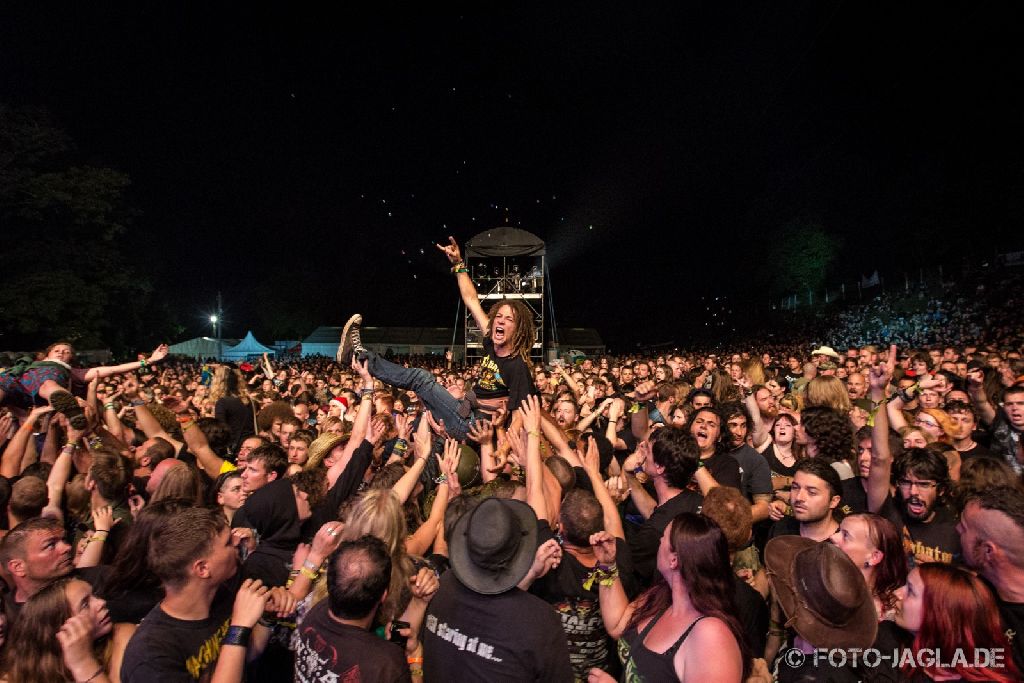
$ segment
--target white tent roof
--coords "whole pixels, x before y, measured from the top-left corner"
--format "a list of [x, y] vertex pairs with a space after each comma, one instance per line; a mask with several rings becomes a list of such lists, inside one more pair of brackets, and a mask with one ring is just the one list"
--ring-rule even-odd
[[238, 360], [246, 358], [250, 356], [258, 356], [264, 353], [272, 354], [276, 354], [275, 350], [259, 343], [255, 338], [250, 330], [246, 335], [237, 345], [224, 349], [222, 359], [227, 360]]
[[[173, 345], [169, 346], [169, 353], [175, 355], [189, 356], [196, 359], [209, 358], [215, 358], [218, 354], [218, 340], [208, 337], [198, 337]], [[234, 339], [220, 339], [221, 348], [226, 349], [239, 343], [238, 340]]]

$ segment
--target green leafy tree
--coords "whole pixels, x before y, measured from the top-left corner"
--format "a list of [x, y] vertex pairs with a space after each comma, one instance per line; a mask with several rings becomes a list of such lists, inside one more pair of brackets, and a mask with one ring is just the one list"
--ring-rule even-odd
[[84, 348], [118, 342], [126, 331], [137, 332], [130, 323], [139, 320], [152, 286], [134, 273], [119, 244], [133, 218], [122, 199], [130, 179], [124, 174], [108, 168], [74, 164], [74, 149], [68, 136], [41, 110], [0, 107], [0, 223], [4, 240], [0, 261], [3, 283], [0, 287], [0, 344], [8, 348], [29, 348], [63, 337]]
[[831, 233], [818, 221], [807, 219], [799, 219], [790, 222], [782, 229], [774, 240], [765, 263], [766, 268], [765, 279], [774, 295], [811, 292], [820, 293], [832, 266], [839, 255], [842, 244], [842, 239]]

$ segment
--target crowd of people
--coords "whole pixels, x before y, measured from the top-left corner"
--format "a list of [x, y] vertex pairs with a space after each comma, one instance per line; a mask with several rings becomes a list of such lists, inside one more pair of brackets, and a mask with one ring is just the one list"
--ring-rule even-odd
[[532, 316], [513, 299], [483, 311], [455, 241], [438, 247], [450, 261], [461, 296], [483, 334], [484, 360], [470, 368], [446, 359], [385, 358], [362, 347], [359, 314], [345, 324], [337, 357], [204, 365], [167, 356], [166, 346], [131, 364], [75, 368], [73, 347], [64, 341], [0, 374], [0, 499], [7, 503], [0, 558], [3, 582], [0, 674], [7, 683], [140, 681], [833, 681], [1022, 680], [1024, 616], [1024, 365], [1019, 348], [1002, 344], [801, 346], [756, 345], [730, 353], [682, 352], [666, 355], [586, 358], [571, 366], [534, 362]]

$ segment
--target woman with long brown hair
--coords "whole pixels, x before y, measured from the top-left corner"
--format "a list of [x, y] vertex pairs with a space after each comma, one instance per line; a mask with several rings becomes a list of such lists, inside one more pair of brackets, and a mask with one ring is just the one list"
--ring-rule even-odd
[[[623, 680], [726, 682], [741, 682], [750, 672], [750, 663], [734, 602], [734, 576], [730, 565], [727, 540], [721, 529], [708, 518], [690, 513], [681, 513], [666, 527], [657, 556], [657, 566], [662, 578], [630, 604], [615, 568], [615, 539], [605, 531], [590, 537], [598, 561], [596, 581], [599, 585], [601, 615], [609, 635], [619, 639], [619, 652], [624, 668]], [[593, 683], [612, 680], [605, 672], [592, 668], [588, 679]]]
[[5, 650], [4, 667], [4, 680], [8, 683], [62, 683], [88, 680], [92, 683], [109, 683], [106, 651], [112, 624], [104, 600], [93, 595], [91, 585], [79, 579], [65, 577], [50, 584], [35, 594], [25, 603], [12, 630]]
[[255, 434], [255, 408], [248, 391], [245, 379], [240, 370], [226, 366], [219, 366], [216, 370], [211, 384], [209, 400], [214, 403], [214, 418], [228, 424], [231, 431], [232, 442], [231, 453], [237, 453], [238, 448], [244, 439]]

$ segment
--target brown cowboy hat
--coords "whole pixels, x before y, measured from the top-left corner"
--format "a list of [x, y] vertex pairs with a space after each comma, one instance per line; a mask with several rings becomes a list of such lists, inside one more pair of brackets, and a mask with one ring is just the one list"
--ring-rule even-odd
[[503, 593], [517, 585], [526, 575], [533, 562], [537, 546], [537, 519], [531, 507], [521, 501], [492, 498], [487, 498], [456, 522], [450, 543], [450, 564], [458, 580], [474, 592], [487, 595]]
[[765, 550], [765, 561], [769, 579], [787, 619], [786, 626], [791, 628], [816, 648], [868, 648], [875, 641], [878, 619], [871, 593], [861, 572], [843, 551], [829, 542], [818, 542], [798, 536], [780, 536], [769, 541]]

